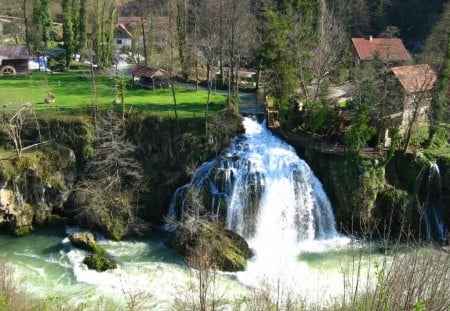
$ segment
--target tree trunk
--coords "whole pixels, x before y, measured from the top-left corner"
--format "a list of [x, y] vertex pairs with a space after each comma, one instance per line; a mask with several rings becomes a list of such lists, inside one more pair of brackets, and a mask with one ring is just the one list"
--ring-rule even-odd
[[[145, 65], [148, 65], [147, 45], [147, 39], [145, 29], [145, 23], [142, 5], [142, 0], [139, 0], [139, 12], [141, 24], [141, 28], [143, 43], [144, 54], [145, 62], [144, 60]], [[138, 53], [139, 55], [139, 50]]]

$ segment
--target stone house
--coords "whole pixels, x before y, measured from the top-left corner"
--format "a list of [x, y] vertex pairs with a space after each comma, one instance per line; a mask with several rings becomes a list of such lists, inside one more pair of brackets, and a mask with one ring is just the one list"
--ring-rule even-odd
[[[397, 127], [401, 135], [404, 135], [409, 127], [413, 125], [424, 125], [428, 123], [427, 115], [431, 102], [433, 89], [437, 80], [437, 75], [428, 63], [419, 65], [401, 66], [391, 68], [391, 73], [390, 77], [393, 82], [393, 88], [395, 93], [390, 93], [391, 99], [397, 99], [397, 105], [392, 101], [392, 108], [387, 116], [391, 122], [391, 127]], [[386, 129], [385, 141], [385, 145], [390, 145], [390, 138], [389, 131]]]

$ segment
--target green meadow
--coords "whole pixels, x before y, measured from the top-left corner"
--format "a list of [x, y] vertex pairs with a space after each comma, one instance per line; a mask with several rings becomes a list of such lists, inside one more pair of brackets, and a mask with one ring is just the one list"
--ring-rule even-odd
[[[88, 73], [83, 72], [51, 73], [32, 73], [26, 76], [0, 77], [0, 108], [7, 109], [25, 103], [33, 103], [37, 113], [81, 113], [90, 109], [93, 102], [93, 82]], [[173, 98], [171, 89], [156, 89], [152, 90], [140, 88], [137, 84], [133, 86], [129, 84], [125, 94], [125, 105], [127, 111], [144, 111], [166, 116], [174, 116]], [[203, 117], [207, 100], [207, 92], [203, 90], [196, 91], [194, 86], [182, 84], [175, 84], [178, 115], [184, 117]], [[99, 108], [121, 110], [123, 105], [113, 104], [116, 94], [116, 85], [115, 80], [99, 74], [95, 78], [97, 101]], [[208, 108], [212, 112], [219, 110], [226, 99], [226, 95], [212, 92], [209, 101], [214, 103]], [[50, 104], [43, 102], [49, 92], [55, 95], [56, 101]]]

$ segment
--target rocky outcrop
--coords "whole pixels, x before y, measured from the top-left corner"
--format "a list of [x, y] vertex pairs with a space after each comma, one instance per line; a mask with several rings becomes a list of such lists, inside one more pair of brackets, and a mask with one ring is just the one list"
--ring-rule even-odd
[[375, 202], [379, 193], [385, 189], [385, 169], [380, 159], [365, 159], [354, 156], [345, 156], [326, 154], [311, 150], [305, 153], [304, 157], [316, 175], [321, 181], [332, 203], [337, 223], [342, 231], [353, 230], [360, 231], [360, 225], [370, 219], [374, 212], [376, 206]]
[[[170, 238], [170, 245], [176, 249], [180, 254], [186, 258], [186, 262], [190, 267], [198, 269], [205, 268], [216, 268], [223, 271], [228, 271], [232, 272], [245, 270], [247, 263], [247, 259], [253, 255], [246, 240], [242, 237], [232, 231], [225, 229], [219, 224], [203, 220], [195, 232], [189, 231], [184, 229], [177, 232]], [[206, 267], [204, 265], [209, 263], [211, 265]]]
[[89, 232], [75, 232], [69, 236], [69, 239], [74, 246], [81, 249], [88, 251], [90, 254], [86, 256], [83, 262], [91, 269], [101, 272], [111, 269], [117, 268], [117, 265], [113, 258], [100, 246], [97, 243], [95, 239], [93, 234]]
[[4, 226], [9, 231], [18, 235], [27, 233], [37, 225], [42, 225], [52, 220], [55, 211], [62, 210], [64, 204], [67, 200], [75, 181], [76, 172], [75, 167], [75, 156], [71, 149], [59, 146], [48, 146], [44, 149], [24, 154], [20, 157], [9, 161], [5, 159], [0, 165], [0, 226]]
[[69, 239], [72, 244], [73, 245], [78, 248], [89, 251], [94, 252], [96, 252], [97, 244], [93, 234], [89, 232], [75, 232], [69, 236]]
[[[301, 147], [297, 149], [308, 163], [316, 175], [321, 181], [332, 203], [337, 223], [342, 231], [354, 234], [363, 234], [369, 230], [373, 231], [377, 224], [381, 231], [388, 230], [392, 235], [407, 228], [414, 230], [417, 234], [423, 229], [420, 208], [423, 208], [426, 196], [429, 166], [432, 161], [437, 162], [441, 172], [443, 201], [448, 203], [450, 190], [450, 159], [443, 157], [431, 158], [421, 154], [404, 154], [400, 152], [396, 154], [387, 162], [382, 158], [364, 158], [357, 155], [336, 155], [323, 153], [319, 151]], [[444, 208], [443, 213], [447, 228], [450, 224], [450, 210]]]

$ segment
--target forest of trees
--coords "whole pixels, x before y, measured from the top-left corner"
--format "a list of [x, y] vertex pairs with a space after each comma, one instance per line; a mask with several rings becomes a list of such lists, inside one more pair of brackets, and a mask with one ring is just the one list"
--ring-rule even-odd
[[[350, 37], [399, 37], [414, 56], [410, 63], [430, 63], [442, 79], [441, 70], [447, 45], [447, 36], [450, 20], [450, 7], [442, 0], [426, 1], [375, 0], [334, 1], [320, 0], [171, 0], [167, 1], [71, 0], [25, 0], [21, 2], [9, 2], [1, 0], [0, 14], [17, 18], [3, 28], [3, 33], [9, 32], [17, 43], [26, 42], [35, 54], [40, 55], [58, 47], [64, 51], [64, 67], [68, 68], [76, 54], [102, 68], [115, 64], [118, 52], [114, 48], [114, 32], [120, 16], [131, 16], [139, 20], [133, 28], [133, 41], [130, 53], [132, 62], [162, 67], [174, 78], [197, 82], [204, 81], [211, 89], [214, 78], [216, 85], [228, 87], [230, 103], [238, 101], [239, 71], [243, 67], [256, 70], [256, 88], [263, 84], [266, 94], [272, 97], [285, 126], [298, 127], [308, 132], [324, 135], [358, 150], [368, 144], [377, 148], [382, 142], [382, 132], [387, 125], [380, 110], [388, 104], [383, 99], [394, 92], [388, 88], [390, 67], [397, 64], [373, 62], [366, 66], [356, 66], [350, 52]], [[345, 137], [336, 137], [336, 121], [335, 108], [326, 103], [329, 85], [341, 85], [350, 81], [354, 100], [347, 106], [352, 108], [353, 123]], [[440, 102], [441, 107], [432, 109], [432, 125], [440, 124], [445, 114], [442, 104], [435, 95], [434, 104]], [[302, 114], [293, 113], [293, 108], [301, 104], [304, 108]], [[403, 148], [407, 149], [409, 142], [403, 142]], [[438, 130], [432, 129], [430, 137]]]

